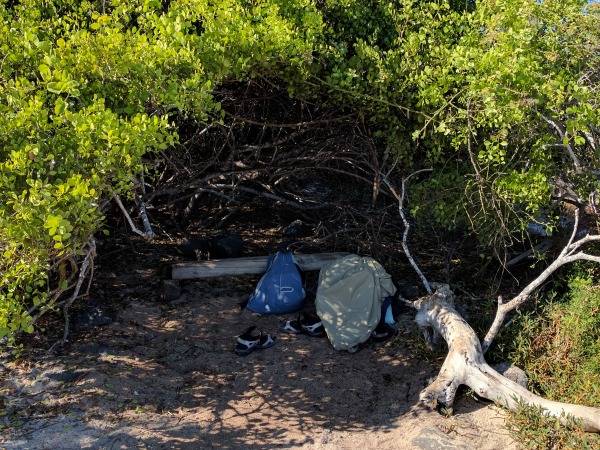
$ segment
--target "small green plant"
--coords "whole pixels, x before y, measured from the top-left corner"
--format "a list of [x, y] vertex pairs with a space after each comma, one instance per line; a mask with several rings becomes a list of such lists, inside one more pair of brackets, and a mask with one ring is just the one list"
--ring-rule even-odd
[[538, 316], [527, 314], [520, 317], [518, 326], [519, 332], [514, 341], [514, 346], [508, 357], [516, 364], [525, 367], [535, 388], [551, 399], [600, 406], [600, 314], [600, 290], [588, 280], [576, 276], [569, 284], [569, 293], [564, 296], [566, 301], [559, 302], [556, 297], [552, 297]]
[[523, 449], [540, 450], [560, 450], [565, 449], [590, 450], [597, 449], [600, 442], [597, 435], [585, 433], [574, 419], [570, 417], [550, 417], [544, 414], [543, 408], [520, 404], [517, 412], [510, 415], [507, 422], [507, 426], [514, 434]]

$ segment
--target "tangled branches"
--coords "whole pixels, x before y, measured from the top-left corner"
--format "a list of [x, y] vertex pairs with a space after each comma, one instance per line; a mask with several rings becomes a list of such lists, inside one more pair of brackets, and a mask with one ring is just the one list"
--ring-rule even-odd
[[346, 235], [361, 242], [384, 224], [388, 205], [380, 200], [386, 193], [381, 194], [379, 187], [379, 174], [385, 171], [384, 166], [393, 164], [392, 158], [374, 144], [374, 139], [359, 116], [290, 99], [285, 89], [260, 79], [243, 84], [224, 85], [219, 92], [222, 108], [222, 119], [207, 126], [183, 120], [180, 124], [182, 144], [170, 153], [163, 152], [161, 160], [155, 162], [155, 166], [161, 170], [150, 193], [142, 200], [168, 206], [173, 221], [184, 230], [191, 221], [218, 228], [223, 226], [248, 205], [262, 204], [267, 208], [290, 212], [290, 216], [303, 219], [316, 224], [317, 232], [324, 241]]
[[[94, 237], [90, 237], [87, 243], [80, 249], [67, 253], [55, 261], [49, 271], [54, 279], [49, 282], [55, 287], [46, 294], [45, 300], [31, 306], [27, 313], [29, 320], [29, 325], [33, 326], [48, 312], [62, 309], [64, 320], [63, 337], [53, 345], [49, 351], [57, 345], [66, 344], [69, 331], [69, 309], [78, 298], [88, 295], [93, 278], [94, 266], [94, 259], [96, 255], [96, 245]], [[86, 278], [88, 282], [84, 294], [82, 290]], [[12, 337], [16, 337], [23, 329], [19, 329]]]

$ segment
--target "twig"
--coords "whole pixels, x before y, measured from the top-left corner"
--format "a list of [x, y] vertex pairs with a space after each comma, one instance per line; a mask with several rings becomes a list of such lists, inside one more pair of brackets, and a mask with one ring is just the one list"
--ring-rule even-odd
[[[29, 325], [35, 324], [46, 312], [50, 311], [57, 306], [57, 301], [63, 293], [71, 289], [75, 286], [72, 282], [78, 272], [79, 268], [72, 255], [68, 255], [67, 257], [61, 259], [52, 266], [51, 270], [66, 259], [71, 264], [71, 272], [68, 278], [61, 280], [56, 288], [46, 294], [46, 299], [38, 305], [34, 305], [28, 310], [27, 315], [31, 317]], [[18, 336], [22, 330], [18, 330], [13, 336]], [[38, 311], [37, 315], [32, 315], [37, 311]]]
[[414, 260], [407, 245], [407, 239], [410, 226], [405, 214], [403, 204], [406, 197], [406, 182], [413, 176], [422, 172], [429, 171], [433, 169], [427, 168], [414, 172], [402, 180], [402, 185], [401, 196], [399, 202], [399, 212], [404, 224], [405, 228], [403, 235], [402, 244], [405, 253], [411, 264], [421, 279], [425, 288], [430, 296], [433, 292], [432, 289], [424, 275]]
[[137, 203], [145, 230], [144, 235], [146, 238], [151, 239], [157, 235], [153, 231], [147, 215], [146, 206], [137, 193], [135, 197]]
[[259, 191], [259, 190], [243, 186], [235, 186], [220, 184], [212, 184], [210, 187], [224, 189], [232, 189], [232, 190], [245, 192], [270, 199], [292, 207], [303, 209], [319, 209], [330, 206], [340, 206], [335, 203], [327, 202], [321, 202], [317, 203], [315, 202], [310, 206], [307, 201], [298, 201], [289, 200], [270, 192]]
[[571, 140], [564, 126], [557, 121], [545, 116], [544, 114], [540, 113], [541, 118], [554, 128], [559, 135], [567, 152], [573, 163], [576, 173], [582, 173], [582, 163], [576, 154], [571, 144]]
[[[133, 232], [143, 237], [150, 239], [154, 237], [155, 235], [151, 228], [146, 232], [139, 230], [135, 225], [129, 214], [125, 208], [118, 194], [117, 194], [111, 189], [112, 194], [114, 199], [118, 205], [129, 224]], [[140, 210], [141, 210], [143, 220], [145, 219], [144, 225], [146, 225], [147, 217], [145, 211], [145, 206], [143, 202], [141, 202]], [[148, 226], [149, 228], [149, 221]]]
[[312, 132], [315, 130], [303, 129], [296, 131], [277, 139], [256, 145], [249, 144], [244, 146], [241, 151], [249, 150], [253, 151], [257, 150], [261, 150], [275, 147], [280, 146], [290, 141], [292, 141], [298, 137], [308, 132]]
[[79, 298], [79, 293], [83, 283], [88, 273], [88, 267], [93, 271], [93, 261], [96, 255], [96, 247], [94, 238], [90, 238], [88, 242], [88, 251], [80, 268], [79, 273], [78, 280], [73, 292], [69, 298], [63, 303], [63, 313], [65, 321], [63, 335], [63, 337], [54, 344], [52, 346], [48, 351], [51, 352], [56, 345], [63, 345], [67, 342], [67, 338], [69, 331], [69, 319], [68, 312], [69, 308], [76, 299]]
[[546, 239], [538, 244], [534, 247], [516, 256], [510, 260], [506, 263], [506, 267], [511, 267], [536, 254], [543, 254], [552, 248], [553, 243], [553, 239]]
[[407, 245], [407, 239], [410, 226], [404, 210], [404, 201], [406, 197], [406, 182], [412, 177], [423, 172], [433, 170], [430, 168], [424, 168], [413, 173], [402, 179], [401, 192], [399, 196], [389, 181], [386, 176], [383, 179], [384, 183], [386, 184], [398, 202], [398, 207], [399, 213], [404, 224], [404, 231], [402, 241], [402, 246], [406, 256], [413, 267], [419, 276], [425, 288], [430, 296], [433, 292], [431, 286], [414, 260]]
[[227, 116], [231, 117], [238, 121], [254, 125], [273, 128], [297, 128], [318, 125], [326, 124], [345, 121], [351, 118], [355, 117], [355, 115], [348, 115], [340, 117], [336, 117], [329, 119], [320, 119], [312, 121], [301, 122], [295, 123], [282, 124], [272, 123], [257, 121], [236, 115], [223, 110]]

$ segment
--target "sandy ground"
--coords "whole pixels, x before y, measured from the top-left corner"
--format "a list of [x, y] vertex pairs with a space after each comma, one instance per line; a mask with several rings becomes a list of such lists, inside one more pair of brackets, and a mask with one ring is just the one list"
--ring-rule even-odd
[[[255, 279], [225, 278], [185, 282], [182, 297], [169, 303], [161, 302], [156, 285], [143, 282], [154, 273], [140, 271], [123, 277], [108, 273], [103, 283], [112, 286], [99, 293], [117, 300], [122, 307], [113, 323], [102, 328], [74, 330], [68, 345], [59, 353], [14, 361], [1, 366], [3, 408], [0, 418], [1, 429], [0, 449], [116, 449], [137, 448], [160, 449], [260, 449], [280, 448], [309, 449], [517, 449], [505, 428], [501, 409], [462, 394], [451, 417], [418, 406], [418, 394], [436, 374], [441, 359], [416, 358], [414, 347], [422, 345], [411, 328], [410, 312], [403, 316], [401, 331], [393, 340], [380, 347], [366, 345], [355, 354], [334, 351], [327, 339], [279, 332], [276, 325], [286, 317], [262, 316], [238, 308], [238, 303], [252, 290]], [[252, 324], [276, 336], [277, 345], [240, 358], [233, 352], [235, 337]]]
[[[504, 426], [504, 411], [465, 392], [458, 397], [451, 417], [419, 406], [418, 393], [436, 376], [444, 355], [431, 355], [414, 327], [414, 313], [408, 311], [401, 316], [399, 333], [383, 346], [366, 345], [354, 354], [335, 351], [326, 338], [287, 334], [278, 330], [278, 322], [295, 317], [260, 316], [238, 306], [252, 291], [259, 277], [225, 277], [181, 282], [181, 297], [168, 301], [161, 297], [161, 265], [180, 260], [172, 242], [146, 244], [116, 237], [99, 247], [91, 298], [79, 300], [79, 306], [98, 303], [112, 310], [112, 323], [101, 327], [72, 326], [68, 344], [49, 354], [48, 349], [60, 334], [60, 325], [53, 324], [56, 338], [44, 334], [32, 336], [28, 353], [16, 360], [4, 354], [0, 362], [0, 449], [182, 449], [270, 449], [274, 448], [335, 450], [352, 449], [456, 449], [509, 450], [517, 448]], [[253, 324], [276, 337], [276, 345], [241, 357], [234, 353], [236, 337]], [[314, 302], [308, 299], [304, 309], [314, 311]]]

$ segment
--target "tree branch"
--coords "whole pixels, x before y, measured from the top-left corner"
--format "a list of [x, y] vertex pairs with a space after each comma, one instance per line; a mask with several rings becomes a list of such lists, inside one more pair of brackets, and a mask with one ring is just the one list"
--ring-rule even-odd
[[345, 121], [356, 116], [354, 115], [348, 115], [340, 117], [336, 117], [329, 119], [317, 119], [319, 120], [301, 122], [290, 124], [280, 124], [265, 122], [258, 121], [250, 119], [230, 113], [225, 110], [223, 110], [227, 116], [234, 118], [235, 120], [253, 125], [274, 128], [296, 128], [327, 124], [332, 123]]
[[582, 165], [581, 160], [577, 156], [570, 142], [570, 138], [564, 126], [555, 120], [545, 116], [544, 114], [540, 113], [540, 115], [544, 121], [545, 121], [554, 128], [557, 132], [569, 156], [573, 162], [575, 169], [576, 173], [581, 173], [582, 169], [581, 167]]
[[152, 239], [155, 235], [151, 228], [149, 223], [147, 217], [145, 210], [145, 204], [141, 201], [139, 206], [143, 221], [145, 226], [147, 225], [146, 232], [139, 230], [133, 222], [129, 214], [125, 208], [118, 194], [117, 194], [111, 189], [112, 196], [118, 205], [129, 224], [133, 232], [139, 235], [148, 239]]
[[453, 306], [454, 301], [452, 293], [447, 285], [437, 285], [435, 294], [426, 296], [415, 301], [412, 306], [417, 309], [416, 322], [423, 330], [432, 329], [448, 343], [448, 353], [436, 379], [420, 393], [420, 401], [432, 406], [438, 403], [448, 406], [453, 404], [458, 387], [463, 384], [468, 386], [478, 395], [493, 401], [515, 412], [522, 403], [542, 408], [542, 415], [560, 418], [560, 423], [567, 423], [569, 415], [579, 421], [584, 430], [594, 432], [600, 431], [600, 409], [592, 407], [546, 400], [532, 393], [522, 386], [504, 377], [487, 364], [475, 332], [459, 314]]
[[88, 274], [90, 268], [93, 275], [93, 262], [96, 255], [96, 247], [94, 238], [90, 238], [88, 242], [88, 250], [80, 269], [77, 283], [73, 292], [69, 298], [63, 303], [63, 313], [65, 321], [63, 333], [63, 337], [52, 346], [49, 350], [49, 352], [57, 345], [63, 345], [67, 342], [67, 338], [69, 331], [69, 317], [68, 315], [70, 307], [76, 299], [80, 296], [79, 294], [84, 281]]
[[429, 283], [413, 258], [407, 244], [407, 239], [410, 227], [410, 225], [407, 219], [404, 209], [404, 202], [406, 198], [406, 182], [412, 177], [423, 172], [432, 170], [431, 167], [414, 172], [406, 177], [402, 181], [400, 196], [396, 191], [386, 176], [382, 173], [383, 181], [388, 187], [398, 202], [398, 210], [404, 225], [402, 244], [403, 249], [409, 261], [420, 278], [425, 288], [430, 295], [433, 292]]
[[575, 222], [572, 234], [567, 244], [562, 250], [558, 257], [536, 278], [519, 293], [516, 297], [505, 303], [502, 301], [502, 297], [498, 297], [498, 307], [494, 320], [482, 342], [482, 352], [486, 352], [497, 335], [508, 313], [522, 305], [536, 289], [542, 285], [556, 270], [564, 265], [580, 260], [586, 260], [600, 263], [600, 257], [581, 252], [575, 253], [581, 246], [591, 242], [600, 240], [600, 235], [587, 235], [577, 241], [573, 241], [576, 237], [579, 223], [579, 212], [575, 211]]

